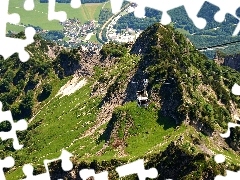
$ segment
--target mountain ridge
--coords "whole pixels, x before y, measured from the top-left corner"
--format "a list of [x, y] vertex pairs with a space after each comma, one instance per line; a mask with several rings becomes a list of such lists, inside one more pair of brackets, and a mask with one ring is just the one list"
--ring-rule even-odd
[[[26, 64], [17, 62], [16, 55], [0, 63], [1, 67], [5, 67], [5, 72], [0, 74], [0, 89], [2, 93], [0, 97], [6, 107], [13, 110], [14, 120], [25, 115], [19, 111], [19, 106], [23, 110], [29, 107], [29, 116], [23, 118], [30, 119], [42, 107], [41, 111], [32, 120], [27, 131], [19, 134], [20, 142], [26, 147], [19, 151], [14, 151], [11, 147], [11, 141], [3, 142], [1, 146], [3, 156], [10, 154], [17, 160], [15, 170], [11, 169], [7, 173], [7, 178], [12, 179], [24, 176], [20, 167], [25, 163], [33, 163], [37, 174], [44, 172], [41, 161], [46, 158], [50, 159], [57, 156], [60, 149], [64, 148], [73, 153], [74, 170], [67, 172], [62, 172], [58, 162], [51, 164], [51, 178], [80, 179], [78, 172], [83, 168], [92, 168], [99, 172], [106, 170], [110, 170], [109, 179], [115, 179], [119, 176], [114, 170], [118, 165], [144, 157], [146, 167], [156, 167], [159, 172], [157, 179], [171, 178], [176, 179], [212, 179], [218, 174], [224, 174], [224, 169], [236, 170], [240, 165], [237, 156], [239, 154], [237, 141], [240, 137], [239, 128], [233, 129], [231, 137], [225, 140], [218, 135], [226, 131], [228, 122], [236, 122], [235, 116], [239, 116], [239, 98], [231, 94], [230, 89], [234, 83], [239, 83], [240, 73], [230, 68], [217, 65], [215, 62], [209, 60], [202, 54], [196, 51], [190, 41], [171, 27], [156, 23], [144, 31], [134, 44], [117, 44], [111, 43], [104, 45], [99, 54], [84, 52], [79, 49], [63, 49], [56, 53], [53, 59], [43, 55], [50, 47], [58, 51], [55, 45], [39, 40], [39, 50], [35, 49], [34, 45], [27, 47], [34, 55]], [[55, 96], [61, 87], [72, 80], [73, 75], [78, 77], [78, 83], [85, 78], [87, 83], [71, 95], [61, 97]], [[147, 90], [149, 95], [150, 103], [147, 109], [137, 107], [136, 99], [136, 91], [143, 89], [142, 79], [149, 79]], [[20, 100], [9, 104], [7, 98], [19, 86], [24, 88], [29, 83], [35, 86], [15, 98]], [[228, 162], [221, 164], [214, 162], [213, 156], [220, 153], [227, 156]], [[16, 79], [16, 84], [10, 83], [8, 90], [3, 82], [8, 79]], [[38, 87], [30, 80], [41, 79]], [[126, 179], [136, 179], [136, 175], [126, 177]], [[23, 76], [23, 70], [29, 69]], [[177, 165], [183, 166], [174, 170]], [[44, 87], [44, 84], [52, 85]], [[44, 97], [39, 99], [39, 95]]]

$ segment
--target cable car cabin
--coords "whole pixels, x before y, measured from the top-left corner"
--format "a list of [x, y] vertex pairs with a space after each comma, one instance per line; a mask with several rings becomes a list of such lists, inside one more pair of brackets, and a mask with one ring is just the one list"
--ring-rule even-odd
[[137, 102], [139, 107], [145, 107], [145, 108], [149, 105], [149, 101], [147, 91], [141, 90], [143, 91], [137, 91], [136, 95], [137, 93]]
[[137, 102], [139, 107], [143, 107], [147, 108], [147, 107], [149, 104], [149, 99], [146, 97], [140, 97], [138, 98], [138, 102]]

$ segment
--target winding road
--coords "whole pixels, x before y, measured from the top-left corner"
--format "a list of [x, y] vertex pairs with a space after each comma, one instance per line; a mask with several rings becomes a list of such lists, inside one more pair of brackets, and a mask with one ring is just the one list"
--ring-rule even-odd
[[130, 3], [129, 3], [123, 7], [120, 11], [119, 13], [113, 15], [103, 24], [99, 33], [99, 39], [103, 41], [102, 37], [102, 33], [103, 31], [110, 22], [122, 12], [132, 4]]

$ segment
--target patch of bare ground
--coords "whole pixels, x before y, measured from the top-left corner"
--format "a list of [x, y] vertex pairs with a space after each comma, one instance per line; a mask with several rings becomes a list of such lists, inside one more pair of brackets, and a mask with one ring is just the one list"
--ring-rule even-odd
[[205, 92], [206, 94], [206, 96], [203, 96], [204, 99], [208, 101], [210, 100], [208, 100], [209, 98], [213, 99], [211, 98], [217, 99], [217, 94], [216, 96], [215, 92], [211, 87], [211, 86], [203, 84], [201, 84], [198, 86], [198, 90], [202, 91], [200, 92]]
[[111, 141], [111, 143], [109, 139], [106, 143], [105, 143], [102, 149], [96, 153], [96, 155], [101, 156], [106, 151], [104, 151], [107, 147], [112, 146], [115, 150], [116, 152], [115, 157], [118, 158], [124, 157], [128, 155], [125, 151], [125, 149], [127, 145], [126, 141], [129, 136], [129, 130], [134, 124], [132, 120], [128, 120], [126, 123], [123, 134], [124, 134], [123, 138], [120, 138], [118, 132], [120, 125], [121, 122], [118, 121], [114, 126], [113, 131], [112, 129], [110, 137]]
[[47, 45], [48, 49], [48, 51], [46, 53], [49, 58], [53, 60], [54, 59], [58, 56], [62, 49], [63, 51], [64, 47], [60, 46], [53, 46]]
[[61, 97], [68, 95], [69, 95], [75, 92], [85, 85], [87, 82], [87, 80], [85, 78], [80, 81], [79, 82], [79, 78], [76, 76], [74, 76], [73, 79], [72, 79], [69, 81], [63, 86], [62, 86], [58, 92], [55, 97], [61, 95]]
[[234, 104], [231, 100], [230, 103], [231, 106], [230, 107], [231, 116], [235, 123], [239, 118], [239, 110], [236, 106], [236, 104]]
[[[59, 91], [56, 96], [51, 99], [44, 105], [42, 107], [38, 108], [38, 110], [32, 117], [29, 121], [29, 123], [33, 121], [36, 116], [40, 113], [42, 109], [46, 106], [57, 96], [60, 95], [65, 96], [63, 95], [68, 95], [75, 92], [76, 91], [86, 84], [86, 78], [92, 76], [94, 72], [93, 67], [102, 63], [100, 61], [100, 57], [98, 54], [94, 54], [94, 52], [86, 51], [81, 51], [79, 52], [81, 55], [81, 59], [79, 59], [79, 63], [81, 64], [81, 68], [75, 71], [73, 75], [73, 78], [64, 85]], [[52, 47], [48, 45], [48, 53], [47, 53], [50, 58], [56, 58], [57, 56], [63, 48], [64, 47], [54, 46]], [[41, 41], [37, 41], [35, 46], [37, 47], [41, 45], [40, 42]], [[83, 78], [82, 82], [78, 80], [81, 78]], [[38, 83], [37, 88], [41, 83], [40, 81], [39, 84]]]
[[[93, 135], [101, 126], [107, 123], [111, 120], [113, 112], [115, 108], [124, 104], [125, 102], [127, 92], [126, 91], [127, 84], [134, 73], [134, 69], [132, 72], [131, 71], [125, 81], [126, 82], [122, 89], [121, 89], [116, 92], [114, 92], [102, 102], [102, 104], [100, 108], [100, 112], [98, 113], [97, 118], [95, 124], [82, 134], [79, 138], [80, 139]], [[125, 143], [122, 140], [118, 139], [118, 137], [116, 133], [117, 127], [115, 127], [111, 133], [111, 137], [113, 137], [113, 143], [111, 143], [112, 146], [116, 148], [118, 156], [122, 157], [126, 155], [124, 151], [125, 147]], [[107, 90], [109, 86], [115, 82], [116, 78], [117, 77], [113, 77], [108, 83], [99, 83], [98, 81], [98, 88], [93, 94], [92, 92], [92, 96], [106, 96]], [[107, 142], [103, 145], [102, 149], [97, 152], [96, 155], [102, 155], [105, 151], [105, 150], [110, 144], [109, 140], [108, 142]], [[126, 130], [128, 131], [127, 127]]]
[[115, 108], [119, 106], [123, 103], [123, 94], [113, 98], [108, 102], [104, 103], [102, 107], [101, 108], [100, 112], [97, 116], [96, 122], [94, 126], [93, 126], [84, 133], [80, 138], [81, 139], [91, 135], [94, 134], [97, 129], [104, 124], [108, 122], [109, 122], [112, 117], [112, 112], [113, 114], [114, 108]]

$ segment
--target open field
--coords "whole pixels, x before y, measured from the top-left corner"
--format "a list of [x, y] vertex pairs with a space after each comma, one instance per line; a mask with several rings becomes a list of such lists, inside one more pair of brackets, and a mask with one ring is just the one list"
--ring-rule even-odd
[[109, 0], [108, 3], [107, 1], [103, 7], [103, 9], [111, 9], [111, 4]]
[[93, 34], [90, 39], [91, 43], [92, 42], [98, 43], [99, 42], [96, 37], [96, 34]]
[[11, 24], [7, 24], [7, 30], [9, 30], [17, 32], [24, 31], [24, 27], [17, 25]]
[[89, 20], [98, 20], [98, 18], [101, 8], [103, 4], [104, 3], [94, 3], [82, 4], [80, 8], [79, 9], [75, 9], [71, 8], [69, 4], [62, 4], [58, 3], [56, 6], [56, 10], [59, 11], [65, 11], [67, 14], [69, 19], [70, 18], [75, 18], [73, 17], [80, 19], [81, 22], [87, 22]]
[[[52, 21], [48, 21], [47, 13], [48, 9], [47, 4], [43, 4], [36, 0], [34, 1], [35, 3], [35, 7], [33, 11], [26, 11], [23, 7], [24, 1], [22, 0], [17, 1], [11, 0], [10, 0], [9, 8], [9, 12], [12, 13], [17, 13], [20, 15], [21, 19], [20, 23], [22, 23], [26, 25], [30, 24], [35, 26], [39, 26], [44, 29], [49, 30], [58, 30], [62, 29], [62, 27], [57, 20]], [[9, 26], [7, 29], [7, 30], [11, 30]]]
[[[34, 0], [35, 4], [35, 7], [33, 11], [27, 11], [23, 9], [24, 0], [20, 0], [16, 1], [14, 0], [10, 0], [9, 7], [9, 13], [17, 13], [20, 15], [21, 19], [20, 23], [22, 23], [25, 25], [32, 24], [30, 25], [39, 26], [45, 30], [61, 30], [63, 27], [58, 23], [60, 22], [56, 20], [50, 21], [48, 21], [48, 15], [47, 17], [48, 9], [48, 4], [46, 3], [40, 3], [39, 0]], [[77, 18], [83, 23], [87, 22], [89, 20], [98, 20], [98, 17], [101, 9], [104, 4], [105, 3], [94, 3], [82, 4], [80, 8], [76, 9], [71, 8], [70, 4], [64, 4], [56, 3], [56, 11], [64, 11], [67, 13], [67, 17], [70, 18]], [[16, 25], [7, 25], [7, 30], [22, 31], [24, 27], [20, 27]]]

